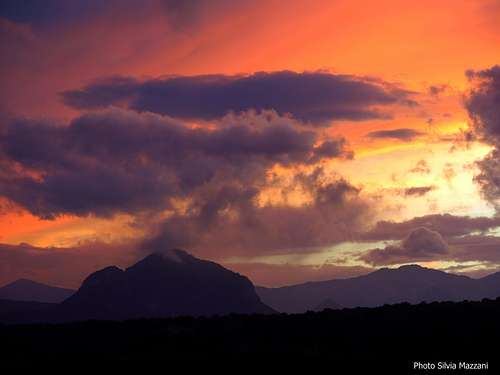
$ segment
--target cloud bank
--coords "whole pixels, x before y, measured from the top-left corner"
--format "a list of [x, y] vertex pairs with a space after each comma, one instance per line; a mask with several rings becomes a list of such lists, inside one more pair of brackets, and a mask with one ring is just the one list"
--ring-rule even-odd
[[449, 249], [448, 245], [439, 233], [423, 227], [414, 230], [398, 245], [389, 245], [382, 249], [374, 249], [368, 251], [358, 258], [372, 265], [385, 265], [402, 263], [416, 261], [429, 260], [447, 254]]
[[314, 163], [324, 158], [352, 158], [352, 152], [347, 149], [345, 140], [341, 138], [320, 142], [314, 132], [301, 129], [293, 120], [281, 117], [272, 112], [228, 117], [216, 129], [196, 128], [165, 116], [115, 109], [85, 114], [65, 125], [36, 121], [20, 120], [9, 123], [0, 134], [1, 158], [8, 166], [0, 175], [0, 194], [42, 218], [52, 218], [63, 214], [109, 216], [118, 212], [134, 213], [141, 211], [167, 208], [171, 197], [185, 197], [201, 186], [208, 184], [244, 184], [251, 186], [262, 183], [267, 169], [277, 164], [284, 166]]
[[348, 120], [357, 121], [388, 118], [390, 114], [379, 111], [379, 107], [397, 104], [409, 106], [416, 104], [411, 98], [412, 93], [388, 82], [349, 75], [343, 75], [324, 72], [303, 72], [281, 71], [279, 72], [260, 72], [249, 75], [207, 75], [186, 77], [180, 76], [143, 80], [127, 77], [115, 77], [102, 79], [80, 89], [67, 91], [61, 94], [65, 104], [78, 109], [94, 109], [120, 104], [139, 111], [147, 111], [190, 120], [213, 120], [222, 117], [230, 112], [243, 112], [251, 109], [258, 110], [274, 110], [281, 115], [289, 114], [301, 121], [316, 125], [325, 125], [334, 120]]

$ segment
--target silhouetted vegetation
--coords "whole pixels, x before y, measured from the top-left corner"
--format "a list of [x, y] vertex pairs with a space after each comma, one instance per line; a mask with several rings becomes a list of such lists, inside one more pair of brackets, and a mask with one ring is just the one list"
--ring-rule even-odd
[[202, 360], [219, 361], [238, 360], [247, 363], [263, 360], [279, 361], [285, 365], [304, 360], [332, 367], [332, 371], [340, 365], [356, 368], [362, 366], [378, 370], [400, 369], [399, 373], [411, 372], [413, 361], [489, 361], [489, 372], [494, 373], [498, 356], [497, 342], [500, 337], [500, 298], [478, 302], [446, 302], [412, 305], [406, 303], [375, 308], [360, 308], [323, 311], [292, 315], [283, 314], [265, 315], [232, 315], [206, 318], [182, 317], [163, 319], [148, 319], [119, 322], [113, 321], [91, 321], [60, 324], [6, 325], [0, 326], [0, 352], [4, 358], [3, 365], [59, 363], [63, 360], [79, 363], [87, 363], [100, 360], [117, 362], [123, 364], [145, 361], [149, 363], [160, 361], [187, 361]]

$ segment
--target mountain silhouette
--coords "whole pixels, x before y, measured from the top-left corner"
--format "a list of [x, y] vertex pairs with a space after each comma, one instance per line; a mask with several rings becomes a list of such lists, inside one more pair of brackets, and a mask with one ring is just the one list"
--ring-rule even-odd
[[362, 276], [351, 278], [307, 283], [277, 288], [256, 287], [256, 290], [263, 302], [279, 312], [298, 313], [317, 309], [320, 304], [330, 299], [344, 307], [370, 307], [407, 302], [414, 304], [422, 302], [445, 301], [479, 300], [483, 298], [495, 298], [500, 296], [500, 272], [480, 279], [475, 279], [426, 268], [416, 265], [407, 265], [394, 269], [384, 268]]
[[[414, 265], [403, 266], [396, 269], [384, 268], [359, 277], [307, 283], [279, 288], [254, 287], [249, 279], [216, 263], [199, 259], [181, 250], [170, 250], [151, 254], [125, 270], [112, 266], [90, 274], [76, 292], [62, 302], [54, 304], [35, 302], [0, 300], [0, 322], [54, 322], [96, 319], [117, 320], [157, 317], [226, 315], [233, 313], [272, 313], [276, 311], [289, 313], [358, 307], [374, 307], [405, 302], [415, 304], [422, 302], [476, 300], [500, 297], [500, 272], [478, 279], [474, 279]], [[11, 285], [32, 285], [24, 281], [18, 281]]]
[[19, 279], [0, 288], [0, 299], [15, 301], [27, 301], [51, 303], [57, 303], [61, 302], [70, 296], [75, 292], [74, 290], [50, 286], [30, 280], [24, 279]]
[[482, 290], [482, 293], [488, 297], [488, 298], [492, 298], [494, 296], [500, 296], [500, 272], [496, 272], [496, 273], [491, 274], [480, 279], [480, 283], [479, 283]]
[[56, 320], [112, 319], [117, 320], [152, 317], [166, 317], [187, 315], [194, 316], [206, 316], [236, 313], [273, 313], [273, 310], [261, 302], [253, 285], [248, 278], [227, 269], [216, 263], [196, 258], [182, 250], [175, 249], [151, 254], [134, 265], [124, 270], [114, 267], [108, 267], [89, 275], [77, 292], [58, 306], [56, 313]]

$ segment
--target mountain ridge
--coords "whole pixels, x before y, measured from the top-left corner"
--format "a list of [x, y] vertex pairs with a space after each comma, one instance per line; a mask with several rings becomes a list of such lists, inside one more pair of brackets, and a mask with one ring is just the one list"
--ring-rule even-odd
[[[6, 310], [8, 321], [15, 321], [17, 313], [22, 321], [72, 321], [93, 319], [104, 320], [122, 320], [155, 317], [224, 315], [234, 313], [250, 314], [255, 313], [267, 314], [276, 312], [297, 313], [313, 310], [361, 307], [369, 307], [406, 302], [412, 304], [423, 302], [475, 300], [500, 297], [500, 271], [478, 279], [414, 265], [407, 265], [396, 268], [382, 268], [365, 275], [350, 278], [316, 281], [276, 288], [255, 287], [249, 279], [214, 262], [197, 258], [185, 251], [176, 249], [153, 252], [126, 269], [109, 266], [94, 272], [86, 278], [79, 289], [61, 303], [41, 305], [39, 301], [30, 304], [13, 301], [0, 301], [0, 310]], [[38, 284], [29, 280], [19, 280], [17, 284]]]
[[324, 301], [330, 299], [344, 307], [372, 307], [403, 302], [416, 303], [421, 302], [475, 300], [486, 298], [497, 298], [500, 294], [500, 272], [486, 276], [480, 279], [473, 279], [467, 276], [453, 274], [438, 270], [422, 267], [418, 265], [405, 265], [398, 268], [382, 268], [367, 274], [350, 278], [315, 281], [275, 288], [256, 287], [256, 291], [264, 302], [279, 312], [298, 313], [316, 309]]

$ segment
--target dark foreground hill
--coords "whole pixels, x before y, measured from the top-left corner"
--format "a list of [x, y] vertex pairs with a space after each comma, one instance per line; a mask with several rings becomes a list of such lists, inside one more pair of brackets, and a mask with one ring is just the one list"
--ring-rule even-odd
[[76, 293], [57, 307], [57, 319], [64, 320], [107, 319], [120, 320], [137, 318], [179, 316], [180, 315], [203, 316], [234, 313], [273, 313], [272, 309], [263, 304], [256, 293], [253, 285], [248, 278], [227, 269], [216, 263], [199, 259], [181, 250], [169, 250], [163, 252], [153, 253], [125, 270], [114, 267], [109, 267], [91, 274]]
[[[458, 367], [460, 363], [488, 363], [488, 371], [474, 371], [465, 373], [499, 373], [497, 344], [500, 337], [500, 299], [477, 302], [446, 302], [414, 305], [402, 304], [371, 308], [331, 310], [301, 314], [235, 315], [207, 318], [185, 317], [118, 322], [95, 321], [50, 325], [0, 325], [0, 352], [4, 359], [2, 367], [31, 365], [39, 369], [42, 364], [70, 363], [71, 367], [93, 363], [97, 361], [108, 362], [116, 370], [120, 364], [127, 367], [135, 365], [142, 369], [148, 364], [170, 369], [176, 362], [184, 366], [197, 362], [205, 365], [214, 362], [225, 364], [231, 363], [235, 372], [264, 361], [277, 363], [281, 368], [292, 366], [299, 362], [305, 363], [309, 372], [314, 368], [327, 366], [329, 374], [356, 374], [363, 367], [366, 373], [428, 374], [433, 372], [414, 370], [415, 362], [432, 363], [437, 367], [439, 362], [453, 363]], [[445, 373], [464, 373], [457, 370]]]
[[353, 278], [308, 283], [278, 288], [267, 288], [261, 287], [255, 288], [264, 303], [280, 312], [299, 313], [309, 310], [315, 310], [327, 301], [346, 307], [370, 307], [407, 302], [414, 304], [422, 302], [445, 301], [480, 300], [484, 298], [495, 298], [500, 296], [500, 272], [480, 279], [474, 279], [464, 276], [460, 276], [436, 270], [424, 268], [416, 265], [409, 265], [394, 269], [381, 269], [366, 275]]
[[24, 279], [19, 279], [0, 288], [0, 299], [16, 301], [30, 301], [48, 303], [58, 303], [63, 301], [73, 294], [74, 290], [56, 287], [51, 286], [30, 280]]

